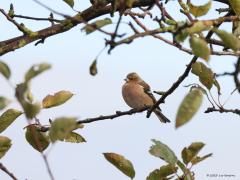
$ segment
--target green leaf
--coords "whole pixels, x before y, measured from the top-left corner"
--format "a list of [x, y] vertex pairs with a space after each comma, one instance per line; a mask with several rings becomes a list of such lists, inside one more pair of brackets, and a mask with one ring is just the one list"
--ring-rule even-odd
[[95, 31], [96, 30], [101, 28], [107, 25], [112, 24], [112, 20], [109, 18], [104, 18], [106, 19], [98, 20], [90, 24], [88, 24], [84, 27], [83, 27], [82, 31], [83, 30], [87, 33], [85, 34], [89, 34]]
[[240, 47], [240, 42], [238, 38], [234, 35], [232, 33], [228, 33], [227, 31], [216, 29], [218, 28], [214, 28], [213, 30], [219, 37], [223, 42], [225, 46], [233, 50], [233, 51], [237, 51]]
[[191, 36], [191, 38], [189, 40], [191, 48], [192, 48], [193, 54], [206, 60], [207, 61], [209, 60], [210, 54], [210, 49], [208, 47], [207, 42], [203, 39], [199, 38], [195, 36]]
[[67, 4], [72, 8], [73, 8], [74, 4], [74, 0], [62, 0]]
[[[233, 34], [238, 38], [240, 38], [240, 21], [233, 21]], [[240, 1], [239, 0], [239, 2], [240, 2]]]
[[10, 69], [7, 64], [1, 61], [0, 62], [0, 73], [7, 79], [9, 79], [11, 75], [11, 73]]
[[3, 157], [10, 148], [12, 144], [11, 145], [11, 141], [8, 137], [2, 136], [0, 136], [0, 159]]
[[161, 165], [160, 169], [157, 169], [151, 172], [147, 178], [147, 180], [166, 180], [167, 176], [171, 175], [175, 173], [176, 173], [178, 168], [174, 165], [170, 164], [162, 166]]
[[28, 82], [29, 81], [38, 75], [45, 71], [50, 69], [51, 67], [51, 65], [47, 63], [43, 63], [34, 65], [26, 72], [25, 77], [25, 82]]
[[4, 109], [11, 101], [8, 99], [2, 96], [0, 96], [0, 111]]
[[133, 3], [137, 0], [126, 0], [125, 3], [126, 7], [128, 8], [132, 8]]
[[48, 137], [45, 132], [40, 132], [39, 128], [34, 125], [29, 125], [27, 128], [25, 135], [25, 137], [28, 143], [36, 150], [40, 152], [42, 152], [49, 146], [50, 142]]
[[79, 134], [74, 132], [70, 132], [64, 139], [63, 141], [67, 142], [76, 143], [80, 143], [85, 142], [87, 141], [83, 138], [85, 137], [83, 137]]
[[91, 75], [94, 76], [98, 73], [97, 66], [97, 59], [95, 59], [92, 63], [89, 69]]
[[186, 165], [194, 159], [202, 148], [203, 148], [205, 144], [201, 142], [196, 142], [192, 143], [189, 147], [186, 148], [186, 146], [182, 151], [182, 157], [183, 161]]
[[0, 117], [0, 133], [2, 132], [14, 122], [14, 120], [22, 114], [22, 112], [15, 109], [9, 109], [3, 113]]
[[212, 3], [212, 1], [210, 0], [209, 2], [205, 4], [200, 6], [196, 6], [191, 3], [192, 2], [188, 3], [189, 8], [189, 12], [195, 16], [196, 17], [202, 16], [207, 14], [211, 7]]
[[183, 30], [179, 33], [176, 35], [175, 39], [178, 43], [183, 42], [185, 41], [189, 34], [187, 30], [185, 29]]
[[176, 122], [175, 127], [177, 128], [185, 124], [191, 120], [192, 118], [196, 113], [200, 107], [202, 102], [203, 96], [201, 89], [195, 88], [189, 92], [185, 97], [179, 107], [178, 110], [176, 117]]
[[210, 21], [206, 21], [207, 20], [203, 21], [200, 21], [194, 22], [192, 26], [188, 28], [187, 27], [187, 31], [189, 34], [202, 33], [200, 32], [205, 31], [211, 29], [211, 27], [213, 24], [213, 22], [209, 20]]
[[240, 15], [240, 1], [238, 0], [229, 0], [230, 4], [232, 8], [236, 14], [236, 15]]
[[199, 81], [206, 87], [210, 90], [212, 87], [214, 83], [214, 74], [211, 69], [206, 66], [206, 65], [201, 62], [195, 62], [192, 66], [192, 70], [191, 72], [199, 77]]
[[175, 164], [177, 161], [178, 160], [176, 156], [172, 150], [166, 145], [162, 143], [159, 141], [153, 139], [154, 145], [151, 146], [149, 152], [152, 155], [156, 157], [158, 157], [162, 159], [166, 162], [170, 164]]
[[58, 118], [53, 121], [50, 128], [49, 132], [49, 136], [52, 142], [54, 142], [58, 140], [63, 141], [70, 136], [73, 130], [77, 128], [78, 128], [77, 121], [76, 123], [76, 118], [72, 118], [62, 117], [63, 118]]
[[215, 78], [214, 81], [214, 85], [217, 89], [218, 93], [218, 95], [221, 95], [221, 88], [219, 83]]
[[65, 91], [63, 90], [58, 92], [53, 95], [48, 95], [43, 99], [42, 104], [43, 108], [49, 108], [61, 105], [63, 104], [70, 99], [73, 95], [74, 94], [69, 91]]
[[37, 102], [35, 103], [32, 102], [32, 100], [33, 98], [29, 96], [31, 93], [29, 89], [29, 84], [27, 83], [22, 83], [17, 85], [15, 95], [19, 102], [22, 106], [24, 110], [25, 114], [28, 119], [32, 119], [40, 112], [41, 108], [41, 104]]
[[104, 156], [106, 160], [116, 167], [118, 169], [123, 173], [132, 179], [135, 177], [135, 171], [133, 166], [132, 163], [123, 156], [115, 153], [103, 153]]
[[26, 117], [30, 119], [32, 119], [40, 112], [41, 108], [41, 104], [37, 102], [38, 103], [27, 103], [24, 105], [24, 109]]
[[191, 163], [194, 165], [195, 165], [204, 160], [212, 156], [212, 153], [208, 154], [202, 157], [196, 156], [196, 157], [192, 159]]

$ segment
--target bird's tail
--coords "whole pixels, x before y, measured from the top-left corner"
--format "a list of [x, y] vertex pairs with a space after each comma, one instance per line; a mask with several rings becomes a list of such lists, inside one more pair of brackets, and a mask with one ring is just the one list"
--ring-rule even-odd
[[168, 123], [171, 121], [164, 115], [163, 115], [160, 109], [155, 109], [154, 112], [158, 118], [162, 123]]

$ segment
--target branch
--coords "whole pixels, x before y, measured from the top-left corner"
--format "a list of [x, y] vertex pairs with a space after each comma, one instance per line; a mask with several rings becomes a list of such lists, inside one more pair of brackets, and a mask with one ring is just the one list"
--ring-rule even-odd
[[[51, 36], [68, 31], [77, 25], [82, 23], [84, 21], [86, 22], [106, 14], [108, 14], [112, 11], [112, 7], [113, 6], [109, 5], [104, 7], [99, 8], [99, 7], [92, 6], [85, 10], [81, 13], [79, 13], [74, 16], [70, 18], [67, 18], [60, 23], [44, 29], [35, 32], [33, 36], [24, 35], [22, 36], [17, 37], [4, 41], [0, 42], [0, 56], [20, 48], [28, 44], [37, 40], [44, 39]], [[133, 4], [132, 8], [137, 7], [139, 7], [153, 5], [151, 4], [155, 1], [153, 0], [136, 0]], [[119, 11], [121, 7], [118, 4], [117, 9]]]
[[50, 17], [48, 18], [41, 18], [28, 16], [20, 15], [15, 15], [14, 13], [13, 17], [19, 18], [32, 20], [39, 21], [44, 21], [55, 22], [60, 23], [62, 20], [55, 19]]
[[0, 169], [10, 176], [13, 180], [17, 180], [17, 179], [14, 175], [14, 174], [9, 171], [1, 162], [0, 164]]
[[[154, 109], [158, 107], [161, 103], [164, 103], [166, 98], [175, 91], [178, 87], [184, 80], [188, 75], [191, 69], [192, 64], [196, 62], [198, 58], [197, 56], [194, 56], [190, 62], [187, 66], [187, 67], [184, 72], [178, 79], [175, 83], [172, 84], [172, 85], [161, 97], [149, 110], [147, 114], [147, 117], [151, 117], [150, 116]], [[206, 37], [206, 39], [210, 39], [213, 34], [213, 31], [209, 31]], [[215, 26], [218, 27], [223, 23], [220, 23]], [[228, 16], [228, 15], [229, 14], [225, 15]]]
[[240, 110], [238, 109], [228, 109], [220, 108], [222, 109], [217, 109], [213, 107], [209, 108], [204, 112], [207, 113], [215, 112], [224, 113], [233, 113], [239, 115], [240, 115]]
[[82, 124], [91, 123], [97, 121], [99, 121], [109, 119], [114, 119], [121, 116], [130, 115], [143, 112], [149, 109], [151, 107], [143, 107], [145, 108], [133, 109], [126, 111], [117, 111], [115, 112], [117, 113], [110, 115], [101, 116], [93, 118], [88, 118], [83, 120], [79, 120], [78, 123], [78, 124]]
[[[111, 115], [104, 115], [103, 117], [103, 115], [96, 117], [92, 118], [88, 118], [81, 120], [77, 121], [78, 124], [83, 124], [90, 123], [98, 121], [107, 120], [112, 119], [110, 120], [117, 118], [121, 116], [129, 115], [133, 115], [134, 114], [143, 112], [148, 110], [151, 107], [142, 107], [144, 108], [135, 109], [131, 109], [127, 111], [116, 111], [116, 113]], [[51, 127], [44, 126], [40, 126], [40, 131], [43, 132], [47, 132], [50, 128]]]

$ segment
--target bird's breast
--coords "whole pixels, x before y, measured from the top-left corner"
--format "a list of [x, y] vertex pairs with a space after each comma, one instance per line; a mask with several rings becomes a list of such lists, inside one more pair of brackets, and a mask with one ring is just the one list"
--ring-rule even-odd
[[144, 92], [144, 88], [140, 85], [135, 83], [127, 83], [123, 85], [122, 90], [122, 94], [123, 98], [129, 107], [130, 106], [132, 108], [140, 108], [146, 106], [153, 105], [153, 101], [149, 95]]

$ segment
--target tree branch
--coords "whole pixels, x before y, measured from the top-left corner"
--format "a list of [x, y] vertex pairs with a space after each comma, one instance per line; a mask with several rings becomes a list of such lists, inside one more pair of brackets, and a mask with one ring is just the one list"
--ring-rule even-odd
[[217, 109], [213, 107], [209, 108], [204, 112], [207, 113], [215, 112], [224, 113], [233, 113], [239, 115], [240, 115], [240, 110], [238, 109], [228, 109], [220, 108], [222, 109]]
[[[178, 87], [184, 80], [188, 75], [191, 69], [192, 64], [196, 62], [198, 58], [197, 56], [194, 56], [183, 73], [178, 79], [177, 81], [172, 84], [172, 85], [161, 97], [149, 110], [147, 114], [147, 117], [151, 117], [150, 116], [154, 109], [158, 107], [161, 103], [164, 103], [166, 98], [175, 91]], [[206, 39], [210, 39], [213, 34], [213, 31], [209, 31], [206, 37]], [[220, 23], [215, 26], [218, 27], [223, 23]], [[228, 15], [229, 14], [225, 15], [228, 16]]]
[[[107, 5], [109, 6], [102, 7], [98, 7], [92, 6], [85, 10], [81, 13], [77, 14], [71, 18], [67, 18], [60, 23], [44, 29], [35, 32], [33, 36], [24, 35], [22, 36], [17, 37], [4, 41], [0, 42], [0, 56], [20, 48], [30, 43], [40, 39], [44, 39], [51, 36], [68, 31], [77, 25], [82, 23], [84, 21], [86, 22], [96, 18], [103, 15], [108, 14], [113, 11], [112, 10], [112, 5]], [[133, 8], [136, 7], [148, 6], [154, 3], [154, 0], [136, 0], [133, 4]], [[118, 5], [116, 10], [120, 10], [120, 5]]]
[[17, 180], [17, 179], [14, 174], [9, 171], [1, 162], [0, 165], [0, 169], [10, 176], [13, 180]]

